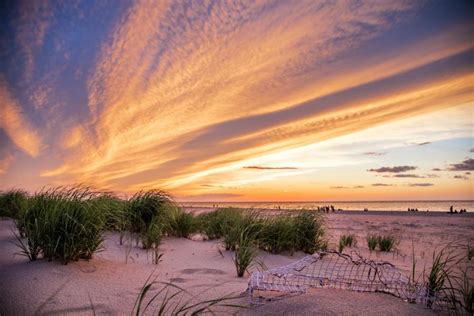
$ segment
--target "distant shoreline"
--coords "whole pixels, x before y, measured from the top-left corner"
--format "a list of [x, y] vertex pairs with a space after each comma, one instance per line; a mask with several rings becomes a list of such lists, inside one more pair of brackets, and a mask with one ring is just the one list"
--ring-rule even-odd
[[[467, 218], [474, 217], [474, 212], [458, 213], [452, 213], [440, 211], [428, 211], [430, 212], [422, 211], [414, 212], [402, 211], [380, 210], [371, 210], [367, 211], [361, 210], [338, 210], [338, 211], [326, 213], [327, 212], [319, 212], [323, 214], [334, 215], [373, 215], [396, 216], [431, 216], [462, 217]], [[201, 213], [213, 211], [221, 207], [195, 206], [181, 206], [187, 211], [192, 212], [196, 212]], [[251, 210], [267, 212], [285, 212], [298, 211], [302, 209], [290, 209], [258, 208], [253, 208], [237, 207], [235, 208], [246, 210]]]
[[319, 200], [311, 201], [313, 200], [303, 201], [239, 201], [235, 202], [217, 201], [202, 201], [198, 202], [194, 201], [176, 201], [180, 204], [213, 204], [223, 203], [246, 204], [253, 204], [251, 203], [260, 204], [266, 204], [270, 203], [277, 204], [314, 203], [385, 203], [414, 202], [412, 203], [423, 202], [474, 202], [474, 199], [463, 199], [457, 200], [443, 199], [441, 200]]

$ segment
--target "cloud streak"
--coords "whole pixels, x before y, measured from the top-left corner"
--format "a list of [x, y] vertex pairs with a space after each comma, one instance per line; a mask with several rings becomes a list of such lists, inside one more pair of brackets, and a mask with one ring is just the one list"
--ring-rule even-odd
[[393, 167], [383, 167], [370, 169], [366, 170], [370, 172], [383, 173], [400, 173], [410, 171], [417, 169], [417, 167], [413, 166], [395, 166]]
[[396, 174], [391, 177], [400, 178], [424, 178], [424, 176], [422, 176], [414, 174]]
[[421, 143], [417, 143], [418, 146], [424, 146], [427, 145], [432, 143], [430, 142], [423, 142]]
[[373, 156], [382, 156], [386, 154], [385, 152], [365, 152], [364, 155]]
[[296, 170], [299, 168], [295, 167], [274, 167], [256, 166], [244, 166], [243, 169], [248, 169], [265, 170]]
[[40, 137], [22, 110], [18, 102], [10, 92], [4, 79], [0, 77], [0, 128], [3, 129], [10, 139], [16, 146], [29, 155], [34, 157], [40, 154], [41, 142]]
[[474, 159], [472, 158], [468, 158], [460, 163], [452, 164], [449, 166], [447, 170], [452, 171], [473, 171], [474, 169]]

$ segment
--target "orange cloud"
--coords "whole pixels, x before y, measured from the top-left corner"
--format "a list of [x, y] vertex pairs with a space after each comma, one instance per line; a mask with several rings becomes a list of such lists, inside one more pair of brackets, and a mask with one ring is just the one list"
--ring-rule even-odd
[[50, 20], [52, 17], [52, 13], [49, 7], [49, 1], [45, 0], [40, 0], [36, 1], [18, 1], [19, 6], [18, 31], [16, 34], [16, 40], [20, 47], [21, 52], [24, 54], [26, 63], [25, 66], [25, 77], [28, 81], [32, 78], [34, 70], [34, 64], [35, 50], [41, 47], [50, 24]]
[[[414, 44], [395, 48], [388, 54], [362, 56], [358, 48], [394, 25], [404, 22], [402, 13], [413, 9], [414, 5], [407, 2], [367, 4], [363, 3], [355, 8], [340, 3], [324, 5], [316, 2], [304, 2], [272, 4], [263, 1], [244, 5], [219, 2], [210, 8], [200, 4], [187, 7], [173, 1], [156, 3], [138, 1], [118, 22], [109, 42], [103, 44], [88, 84], [88, 105], [92, 121], [71, 129], [60, 145], [71, 150], [64, 163], [53, 170], [44, 170], [42, 176], [63, 176], [76, 181], [93, 181], [104, 186], [132, 189], [147, 186], [183, 187], [213, 173], [243, 169], [237, 162], [272, 153], [281, 152], [407, 117], [424, 114], [472, 101], [474, 88], [472, 70], [462, 61], [472, 57], [473, 43], [456, 34], [467, 32], [462, 28], [453, 28]], [[358, 53], [358, 63], [346, 56]], [[80, 141], [87, 134], [87, 141]]]
[[11, 155], [7, 154], [7, 156], [1, 158], [0, 161], [0, 175], [6, 173], [6, 172], [13, 160], [13, 155]]
[[2, 128], [14, 144], [31, 156], [35, 157], [40, 153], [41, 145], [41, 140], [37, 133], [22, 111], [20, 106], [8, 90], [6, 81], [0, 78], [0, 128]]

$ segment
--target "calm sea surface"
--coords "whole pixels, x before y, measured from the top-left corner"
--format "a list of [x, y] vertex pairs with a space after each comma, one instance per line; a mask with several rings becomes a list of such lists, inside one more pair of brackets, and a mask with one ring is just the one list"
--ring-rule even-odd
[[181, 202], [181, 206], [194, 207], [237, 207], [244, 208], [267, 209], [315, 209], [319, 206], [320, 207], [332, 205], [337, 209], [348, 210], [363, 210], [366, 208], [371, 211], [407, 211], [408, 208], [416, 208], [420, 211], [448, 212], [451, 205], [455, 209], [466, 209], [471, 212], [474, 211], [474, 200], [467, 201], [342, 201], [324, 201], [302, 202]]

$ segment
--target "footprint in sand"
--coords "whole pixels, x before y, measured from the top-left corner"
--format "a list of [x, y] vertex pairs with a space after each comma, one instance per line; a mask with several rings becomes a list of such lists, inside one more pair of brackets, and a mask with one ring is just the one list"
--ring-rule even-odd
[[221, 270], [217, 269], [201, 268], [196, 268], [192, 269], [184, 269], [180, 271], [184, 274], [196, 274], [194, 273], [217, 275], [221, 275], [225, 274], [225, 272]]
[[186, 279], [177, 277], [178, 278], [172, 278], [170, 279], [170, 283], [185, 283], [187, 280]]

